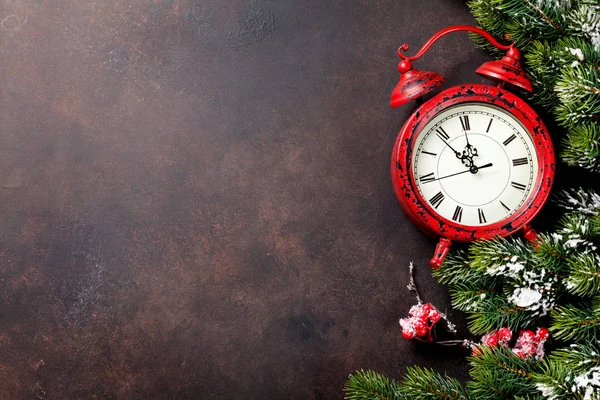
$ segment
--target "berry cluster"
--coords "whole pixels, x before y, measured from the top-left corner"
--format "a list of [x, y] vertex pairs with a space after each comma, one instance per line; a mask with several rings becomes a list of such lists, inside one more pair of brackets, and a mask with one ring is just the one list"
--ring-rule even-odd
[[[514, 347], [512, 350], [514, 354], [523, 359], [535, 356], [536, 360], [541, 360], [544, 356], [544, 344], [550, 335], [546, 328], [538, 328], [536, 333], [530, 330], [520, 331]], [[502, 328], [498, 330], [490, 332], [482, 337], [481, 345], [477, 346], [473, 346], [473, 355], [477, 357], [482, 354], [480, 348], [483, 346], [492, 348], [500, 346], [503, 347], [508, 347], [514, 333], [508, 328]]]
[[473, 355], [477, 356], [481, 355], [480, 347], [483, 346], [489, 347], [491, 348], [499, 346], [503, 347], [507, 347], [513, 335], [512, 331], [508, 328], [502, 328], [496, 331], [492, 331], [483, 336], [481, 340], [481, 346], [473, 346]]
[[544, 344], [550, 335], [546, 328], [538, 328], [535, 334], [530, 330], [521, 331], [514, 347], [513, 352], [518, 356], [523, 359], [534, 357], [538, 360], [544, 359]]
[[429, 303], [413, 305], [409, 312], [409, 317], [400, 319], [400, 324], [402, 328], [402, 336], [406, 339], [416, 338], [418, 340], [429, 342], [433, 341], [431, 335], [431, 331], [433, 327], [442, 317], [439, 311]]
[[493, 331], [487, 334], [482, 338], [482, 342], [489, 347], [495, 347], [499, 345], [507, 348], [509, 342], [512, 338], [513, 332], [508, 328], [502, 328], [497, 331]]

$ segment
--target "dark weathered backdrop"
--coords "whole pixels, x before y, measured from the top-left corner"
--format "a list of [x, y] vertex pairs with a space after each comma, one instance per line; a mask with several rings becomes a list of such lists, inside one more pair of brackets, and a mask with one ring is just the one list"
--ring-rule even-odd
[[[415, 51], [434, 31], [451, 24], [473, 22], [463, 1], [356, 0], [352, 1], [246, 0], [202, 1], [183, 0], [79, 1], [6, 0], [0, 7], [0, 94], [0, 399], [338, 399], [347, 374], [357, 368], [371, 368], [398, 377], [408, 365], [433, 366], [459, 376], [467, 370], [457, 353], [444, 353], [401, 339], [397, 321], [414, 301], [406, 290], [408, 261], [415, 261], [424, 298], [447, 307], [446, 290], [434, 284], [426, 265], [434, 245], [409, 222], [395, 200], [387, 168], [393, 140], [412, 107], [390, 110], [389, 94], [398, 80], [396, 48], [407, 41]], [[443, 39], [417, 66], [442, 73], [450, 84], [483, 81], [472, 72], [489, 57], [476, 49], [463, 33]]]

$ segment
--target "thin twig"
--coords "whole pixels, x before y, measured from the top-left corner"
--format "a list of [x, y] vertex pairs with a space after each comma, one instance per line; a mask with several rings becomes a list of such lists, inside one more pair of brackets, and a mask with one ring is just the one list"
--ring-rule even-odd
[[456, 335], [457, 332], [456, 325], [450, 321], [445, 313], [440, 312], [440, 315], [442, 319], [446, 321], [447, 329], [447, 331]]
[[476, 345], [473, 341], [468, 340], [464, 339], [466, 340], [456, 340], [438, 341], [435, 343], [445, 346], [460, 346], [470, 350], [471, 349], [472, 349], [477, 346]]
[[407, 286], [407, 288], [415, 293], [417, 301], [418, 301], [418, 305], [422, 305], [422, 301], [416, 286], [414, 278], [414, 267], [412, 262], [410, 262], [409, 267], [409, 283]]

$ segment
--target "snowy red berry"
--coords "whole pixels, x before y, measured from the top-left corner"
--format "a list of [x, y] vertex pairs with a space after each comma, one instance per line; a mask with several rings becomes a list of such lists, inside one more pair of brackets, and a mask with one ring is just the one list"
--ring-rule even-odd
[[409, 311], [409, 315], [412, 316], [416, 316], [420, 314], [421, 307], [420, 309], [419, 305], [413, 305]]
[[520, 331], [519, 339], [521, 339], [525, 341], [531, 341], [535, 339], [535, 334], [530, 330]]
[[441, 318], [441, 317], [440, 313], [436, 310], [432, 310], [429, 314], [429, 319], [430, 317], [431, 322], [435, 323], [439, 321]]
[[415, 319], [411, 321], [415, 329], [424, 328], [426, 327], [427, 323], [422, 319]]
[[427, 334], [428, 330], [426, 327], [417, 327], [415, 328], [417, 336], [425, 336]]
[[515, 345], [513, 352], [518, 356], [522, 358], [527, 358], [534, 357], [538, 360], [542, 360], [545, 354], [544, 349], [544, 344], [549, 336], [549, 331], [545, 328], [539, 328], [535, 335], [531, 330], [521, 331]]
[[525, 354], [520, 350], [513, 350], [514, 353], [519, 357], [523, 359], [525, 358]]
[[512, 336], [512, 331], [508, 328], [505, 327], [498, 330], [498, 338], [500, 342], [505, 345], [511, 340]]
[[402, 331], [402, 337], [406, 339], [411, 339], [415, 336], [414, 335], [412, 332], [406, 331]]
[[428, 315], [433, 309], [432, 305], [429, 303], [425, 303], [421, 306], [421, 310], [423, 314]]
[[537, 338], [539, 338], [539, 340], [545, 340], [549, 337], [549, 333], [548, 329], [544, 328], [538, 328], [537, 332], [536, 333]]
[[485, 344], [489, 347], [496, 347], [498, 344], [498, 336], [497, 334], [493, 334], [493, 335], [488, 336], [485, 341]]

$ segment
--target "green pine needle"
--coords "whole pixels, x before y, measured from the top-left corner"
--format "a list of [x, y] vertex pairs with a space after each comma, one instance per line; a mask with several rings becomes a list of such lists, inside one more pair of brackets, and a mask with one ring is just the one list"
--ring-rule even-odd
[[567, 348], [554, 351], [549, 357], [549, 360], [560, 365], [562, 365], [570, 369], [575, 372], [580, 373], [595, 367], [600, 367], [600, 343], [597, 341], [593, 341], [588, 343], [573, 345]]
[[562, 140], [562, 149], [560, 156], [564, 162], [571, 166], [578, 166], [594, 172], [600, 172], [600, 124], [596, 123], [587, 123], [576, 126], [569, 130], [568, 134]]
[[536, 393], [535, 381], [533, 377], [533, 373], [538, 372], [540, 368], [539, 362], [532, 358], [528, 359], [521, 359], [509, 350], [501, 347], [497, 348], [481, 347], [479, 355], [470, 357], [472, 381], [468, 383], [468, 387], [474, 397], [491, 400], [498, 400], [509, 399], [519, 396], [525, 396]]
[[549, 329], [555, 338], [572, 341], [583, 342], [597, 341], [600, 336], [600, 298], [597, 298], [594, 303], [587, 303], [583, 302], [576, 305], [572, 304], [568, 304], [557, 308], [551, 312], [552, 323]]
[[468, 327], [470, 332], [476, 335], [482, 335], [491, 331], [504, 327], [508, 327], [514, 330], [520, 327], [527, 327], [535, 322], [538, 317], [535, 312], [529, 311], [521, 307], [516, 306], [509, 303], [505, 296], [498, 296], [488, 301], [482, 301], [479, 305], [479, 309], [468, 314]]
[[394, 381], [376, 372], [368, 370], [367, 371], [359, 370], [351, 374], [344, 387], [345, 399], [352, 400], [401, 400], [406, 398], [400, 392], [399, 385]]
[[463, 385], [458, 380], [443, 376], [431, 369], [416, 367], [408, 368], [402, 384], [402, 391], [409, 399], [430, 400], [467, 400], [471, 398], [469, 393]]
[[580, 296], [588, 296], [600, 294], [600, 256], [597, 254], [588, 254], [579, 255], [568, 260], [570, 274], [565, 278], [565, 286], [570, 293]]

